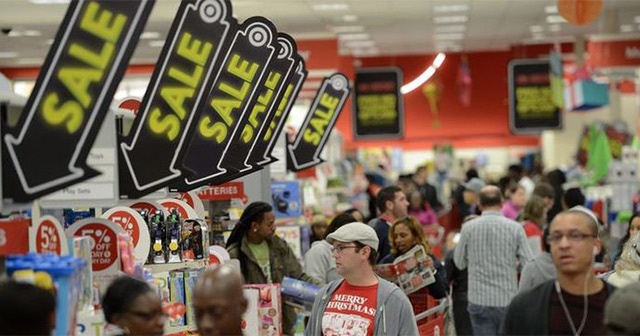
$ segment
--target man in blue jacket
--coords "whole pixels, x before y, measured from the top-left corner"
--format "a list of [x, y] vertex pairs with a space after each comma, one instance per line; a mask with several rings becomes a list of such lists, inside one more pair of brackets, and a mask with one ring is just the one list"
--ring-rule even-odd
[[409, 299], [397, 286], [377, 276], [372, 269], [377, 261], [378, 238], [374, 229], [363, 223], [354, 222], [343, 226], [325, 238], [333, 247], [333, 254], [338, 272], [344, 278], [330, 283], [322, 289], [315, 299], [305, 335], [309, 336], [366, 335], [418, 335], [417, 325]]

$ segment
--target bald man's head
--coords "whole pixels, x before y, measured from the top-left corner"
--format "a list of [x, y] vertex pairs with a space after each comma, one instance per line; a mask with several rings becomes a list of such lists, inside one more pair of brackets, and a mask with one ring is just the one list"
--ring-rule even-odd
[[213, 335], [242, 335], [242, 331], [241, 327], [242, 317], [247, 307], [247, 301], [243, 294], [243, 280], [239, 270], [229, 265], [223, 265], [213, 268], [208, 268], [201, 274], [195, 289], [193, 297], [193, 302], [197, 327], [200, 334], [204, 336]]

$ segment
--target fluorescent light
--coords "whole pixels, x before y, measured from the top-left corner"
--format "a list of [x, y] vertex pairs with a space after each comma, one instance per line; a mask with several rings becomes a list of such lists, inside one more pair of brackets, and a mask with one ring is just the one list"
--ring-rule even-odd
[[441, 52], [449, 51], [456, 52], [462, 51], [462, 46], [458, 44], [453, 44], [449, 43], [447, 44], [436, 44], [435, 49]]
[[316, 11], [339, 11], [348, 10], [349, 8], [348, 4], [344, 3], [329, 3], [325, 4], [314, 4], [312, 5], [312, 9]]
[[435, 28], [435, 32], [438, 33], [458, 33], [465, 32], [466, 30], [466, 26], [462, 25], [446, 25], [442, 26], [436, 26]]
[[550, 24], [561, 23], [566, 23], [567, 21], [562, 16], [558, 15], [548, 15], [546, 18], [546, 22]]
[[466, 11], [469, 9], [469, 5], [465, 4], [458, 4], [456, 5], [438, 5], [434, 6], [434, 12], [440, 13], [447, 12], [459, 12]]
[[361, 32], [365, 31], [363, 26], [334, 26], [333, 29], [334, 33], [338, 34], [345, 33], [352, 33]]
[[4, 51], [0, 51], [0, 58], [14, 58], [18, 56], [18, 53], [16, 52]]
[[634, 31], [634, 27], [632, 25], [628, 24], [624, 25], [621, 25], [620, 27], [620, 31], [623, 33], [632, 32]]
[[164, 40], [151, 40], [153, 41], [149, 41], [148, 45], [150, 46], [148, 47], [163, 47], [165, 42]]
[[368, 56], [373, 56], [381, 54], [377, 48], [368, 48], [366, 49], [356, 49], [352, 50], [352, 55], [357, 57]]
[[532, 39], [537, 40], [542, 40], [546, 38], [545, 34], [541, 33], [536, 33], [532, 34]]
[[52, 45], [54, 43], [54, 39], [48, 39], [45, 43], [45, 44], [50, 45]]
[[431, 65], [420, 75], [415, 79], [406, 85], [402, 86], [401, 91], [402, 94], [406, 94], [414, 90], [423, 84], [432, 77], [435, 73], [438, 67], [443, 63], [447, 56], [443, 53], [438, 53]]
[[557, 32], [561, 31], [562, 28], [560, 24], [552, 24], [548, 26], [549, 31], [553, 32]]
[[42, 64], [44, 61], [44, 59], [40, 58], [21, 58], [17, 60], [18, 65], [19, 64], [30, 64], [28, 65]]
[[29, 2], [36, 4], [67, 4], [71, 1], [69, 0], [29, 0]]
[[26, 30], [22, 33], [26, 36], [34, 37], [41, 36], [41, 32], [37, 30]]
[[531, 26], [529, 29], [531, 33], [539, 33], [544, 32], [544, 27], [540, 25], [533, 25], [535, 26]]
[[350, 14], [348, 15], [344, 15], [342, 18], [343, 21], [346, 22], [354, 22], [358, 20], [358, 16]]
[[342, 34], [338, 35], [339, 40], [344, 41], [366, 40], [370, 39], [370, 35], [367, 33], [352, 33], [350, 34]]
[[435, 34], [434, 37], [437, 40], [460, 40], [464, 39], [464, 34], [460, 33], [446, 33], [442, 34]]
[[140, 35], [140, 39], [158, 39], [162, 36], [161, 35], [159, 32], [147, 31], [145, 32], [144, 32]]
[[464, 23], [468, 21], [468, 17], [465, 15], [458, 15], [454, 16], [438, 16], [434, 17], [434, 21], [436, 24], [457, 23]]
[[544, 10], [546, 14], [556, 14], [558, 13], [558, 9], [556, 5], [549, 5], [544, 7]]
[[375, 46], [375, 42], [371, 40], [363, 40], [361, 41], [351, 41], [345, 42], [345, 46], [352, 49], [355, 48], [364, 48], [373, 47]]
[[21, 31], [15, 30], [11, 30], [7, 35], [7, 36], [12, 37], [19, 37], [23, 36], [23, 33]]

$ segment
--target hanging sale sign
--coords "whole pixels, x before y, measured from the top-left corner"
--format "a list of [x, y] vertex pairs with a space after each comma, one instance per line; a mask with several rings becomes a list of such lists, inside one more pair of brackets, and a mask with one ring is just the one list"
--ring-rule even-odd
[[208, 104], [206, 98], [214, 82], [213, 75], [220, 66], [224, 53], [227, 49], [227, 38], [235, 31], [237, 23], [232, 16], [231, 3], [227, 0], [192, 0], [181, 2], [156, 68], [142, 102], [139, 113], [134, 122], [132, 135], [128, 141], [120, 141], [121, 166], [120, 193], [122, 198], [138, 198], [168, 185], [182, 177], [181, 163], [198, 115]]
[[223, 65], [215, 79], [214, 87], [208, 98], [209, 103], [203, 109], [188, 150], [183, 163], [185, 167], [195, 173], [184, 179], [182, 184], [174, 186], [179, 190], [192, 190], [200, 186], [212, 184], [229, 172], [220, 165], [227, 152], [233, 153], [235, 145], [232, 141], [237, 133], [241, 133], [248, 120], [249, 108], [253, 106], [258, 98], [256, 94], [259, 88], [263, 86], [271, 61], [277, 50], [276, 33], [275, 27], [267, 19], [260, 17], [253, 17], [244, 22], [234, 38]]
[[58, 255], [64, 255], [68, 254], [68, 248], [67, 239], [65, 235], [64, 228], [57, 218], [48, 215], [40, 218], [40, 219], [35, 226], [31, 228], [31, 230], [29, 242], [31, 251], [35, 251], [37, 253], [54, 253]]
[[265, 119], [265, 124], [262, 131], [258, 136], [255, 145], [250, 154], [249, 162], [253, 163], [254, 167], [262, 167], [276, 161], [271, 155], [280, 134], [284, 128], [285, 123], [292, 108], [301, 90], [308, 73], [305, 68], [305, 64], [301, 56], [297, 55], [293, 55], [296, 60], [295, 71], [286, 86], [282, 99], [278, 102], [276, 112], [269, 118]]
[[277, 109], [278, 105], [284, 96], [286, 85], [290, 79], [295, 62], [294, 55], [296, 51], [295, 41], [290, 36], [279, 32], [277, 41], [280, 47], [277, 57], [269, 66], [269, 73], [260, 90], [258, 98], [250, 109], [250, 113], [243, 115], [247, 119], [239, 121], [239, 125], [245, 125], [241, 132], [236, 132], [235, 136], [231, 139], [232, 151], [227, 151], [221, 162], [220, 166], [228, 172], [223, 179], [216, 182], [226, 182], [255, 171], [262, 168], [250, 161], [252, 151], [256, 148], [260, 134], [268, 127]]
[[402, 83], [402, 72], [400, 68], [388, 68], [358, 69], [355, 75], [353, 109], [354, 131], [355, 139], [391, 139], [402, 138], [404, 133], [404, 110], [403, 97], [400, 91]]
[[551, 88], [551, 66], [549, 60], [524, 60], [514, 60], [510, 62], [508, 67], [509, 87], [509, 106], [510, 128], [512, 133], [517, 134], [527, 134], [538, 133], [544, 130], [562, 129], [562, 120], [561, 109], [554, 104], [553, 95]]
[[324, 161], [319, 157], [328, 139], [336, 120], [339, 115], [350, 92], [347, 79], [344, 74], [337, 73], [329, 77], [324, 79], [311, 106], [310, 110], [298, 133], [298, 135], [293, 143], [287, 145], [288, 155], [287, 159], [288, 163], [288, 169], [292, 171], [299, 171], [316, 165]]
[[[124, 73], [154, 2], [150, 0], [128, 1], [98, 1], [78, 0], [71, 3], [39, 75], [32, 93], [16, 127], [4, 133], [2, 144], [5, 151], [3, 173], [4, 197], [14, 202], [26, 202], [96, 176], [100, 174], [85, 162], [110, 105], [114, 93]], [[45, 163], [43, 157], [53, 158]]]
[[135, 252], [134, 252], [136, 261], [143, 263], [146, 262], [150, 248], [150, 236], [147, 224], [142, 216], [136, 211], [129, 207], [120, 206], [109, 209], [101, 216], [111, 221], [118, 225], [131, 236]]

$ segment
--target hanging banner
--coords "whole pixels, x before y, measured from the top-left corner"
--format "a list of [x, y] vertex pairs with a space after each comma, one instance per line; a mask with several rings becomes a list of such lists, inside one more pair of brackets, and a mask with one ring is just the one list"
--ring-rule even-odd
[[269, 118], [265, 119], [265, 124], [256, 141], [255, 145], [250, 154], [249, 162], [253, 163], [254, 167], [262, 167], [278, 160], [271, 155], [279, 136], [283, 129], [290, 112], [300, 92], [308, 74], [301, 56], [294, 55], [296, 62], [295, 71], [287, 84], [282, 98], [277, 105], [275, 113]]
[[121, 155], [120, 184], [120, 193], [122, 198], [139, 198], [154, 191], [167, 186], [182, 176], [181, 161], [194, 129], [198, 114], [208, 103], [206, 98], [214, 82], [213, 76], [222, 63], [224, 53], [227, 49], [227, 37], [234, 33], [237, 24], [232, 15], [231, 3], [227, 0], [191, 0], [181, 2], [160, 57], [140, 107], [140, 112], [134, 122], [132, 134], [127, 141], [122, 139], [119, 151]]
[[554, 104], [550, 75], [551, 67], [549, 60], [523, 60], [513, 60], [509, 63], [508, 70], [509, 96], [509, 116], [511, 132], [515, 134], [530, 134], [539, 133], [544, 130], [562, 129], [562, 120], [561, 109]]
[[[3, 177], [4, 197], [14, 202], [26, 202], [101, 174], [89, 166], [86, 161], [108, 109], [154, 3], [152, 0], [129, 1], [90, 1], [80, 0], [71, 2], [61, 27], [57, 34], [36, 82], [34, 89], [16, 127], [4, 133], [3, 141], [4, 158]], [[43, 163], [43, 157], [55, 158]]]
[[286, 85], [290, 79], [295, 62], [294, 56], [296, 52], [295, 41], [288, 35], [279, 32], [278, 36], [279, 52], [276, 58], [269, 66], [269, 73], [261, 89], [258, 97], [249, 114], [243, 116], [248, 120], [240, 120], [239, 125], [245, 124], [242, 132], [237, 132], [230, 142], [233, 151], [227, 151], [221, 162], [220, 166], [228, 172], [223, 179], [219, 179], [215, 182], [221, 183], [233, 180], [241, 176], [255, 171], [262, 168], [250, 161], [252, 151], [256, 148], [260, 134], [268, 127], [286, 90]]
[[388, 68], [358, 69], [355, 75], [353, 107], [354, 139], [395, 139], [402, 138], [404, 134], [404, 103], [400, 89], [403, 81], [402, 70], [396, 67]]
[[184, 179], [182, 183], [175, 185], [178, 190], [192, 190], [200, 186], [211, 184], [229, 171], [220, 166], [222, 160], [227, 152], [232, 153], [235, 145], [232, 141], [237, 133], [241, 133], [247, 121], [250, 107], [254, 105], [258, 97], [256, 93], [266, 79], [271, 61], [277, 50], [276, 33], [275, 27], [267, 19], [260, 17], [253, 17], [244, 22], [234, 38], [223, 65], [215, 79], [214, 87], [207, 100], [209, 102], [202, 110], [192, 139], [183, 162], [184, 166], [194, 173]]
[[322, 84], [317, 93], [306, 118], [301, 127], [297, 137], [293, 143], [287, 145], [288, 154], [287, 158], [288, 164], [288, 169], [292, 171], [299, 171], [316, 165], [324, 161], [320, 158], [320, 154], [339, 115], [350, 92], [346, 76], [340, 73], [336, 73], [330, 77], [324, 79]]
[[40, 218], [40, 220], [31, 229], [29, 240], [30, 250], [40, 254], [45, 253], [54, 253], [58, 255], [68, 255], [68, 248], [67, 239], [64, 232], [64, 228], [57, 218], [48, 215]]

